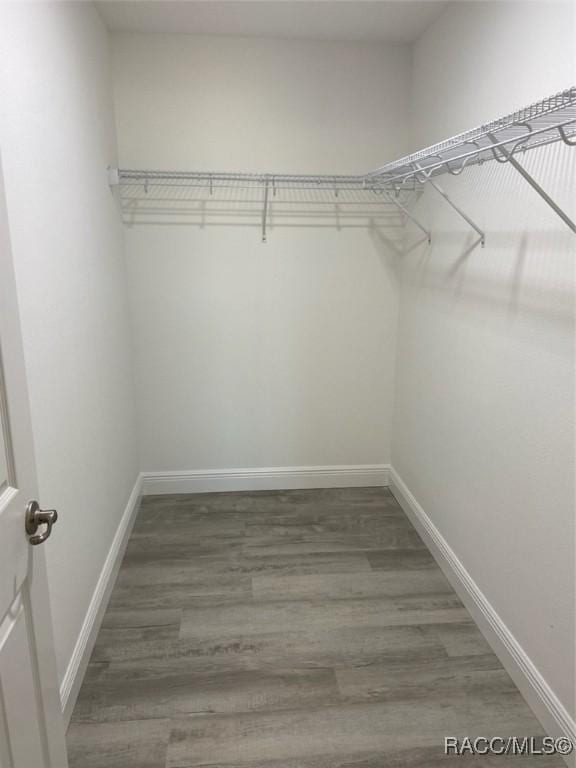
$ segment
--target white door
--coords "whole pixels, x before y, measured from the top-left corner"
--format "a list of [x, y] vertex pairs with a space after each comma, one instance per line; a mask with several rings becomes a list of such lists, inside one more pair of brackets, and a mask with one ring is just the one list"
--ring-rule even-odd
[[[31, 544], [25, 526], [27, 504], [38, 497], [29, 409], [13, 267], [10, 248], [2, 172], [0, 163], [0, 768], [67, 768], [63, 723], [57, 683], [43, 546]], [[48, 524], [41, 524], [35, 534], [41, 538], [48, 530]]]

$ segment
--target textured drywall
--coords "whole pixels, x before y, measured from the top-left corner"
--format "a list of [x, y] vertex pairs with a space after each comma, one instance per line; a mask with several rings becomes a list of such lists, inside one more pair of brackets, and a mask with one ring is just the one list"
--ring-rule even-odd
[[[380, 464], [389, 460], [397, 310], [396, 256], [388, 243], [399, 230], [382, 226], [383, 202], [352, 216], [339, 197], [330, 201], [322, 218], [311, 205], [284, 207], [272, 197], [267, 245], [260, 242], [261, 193], [231, 193], [219, 213], [210, 198], [204, 207], [159, 201], [153, 188], [127, 213], [126, 239], [133, 321], [142, 468], [149, 471], [250, 467]], [[371, 169], [405, 150], [410, 60], [407, 46], [130, 34], [113, 37], [116, 109], [121, 167], [184, 170], [352, 173]]]
[[46, 548], [59, 677], [63, 679], [80, 632], [92, 594], [137, 475], [133, 398], [122, 225], [116, 203], [108, 186], [106, 167], [117, 163], [107, 33], [93, 5], [86, 3], [5, 3], [0, 5], [0, 138], [28, 378], [41, 505], [58, 509], [60, 519]]
[[[475, 233], [429, 188], [418, 207], [419, 216], [432, 224], [433, 246], [416, 248], [403, 259], [398, 347], [398, 372], [394, 418], [392, 464], [564, 706], [574, 712], [574, 343], [574, 235], [512, 168], [493, 163], [441, 182], [453, 198], [486, 232], [486, 248], [479, 247]], [[574, 39], [571, 5], [559, 3], [455, 3], [449, 7], [417, 43], [414, 53], [412, 121], [414, 146], [426, 145], [521, 107], [574, 84]], [[562, 145], [553, 145], [521, 158], [522, 164], [575, 219], [575, 152]], [[539, 40], [537, 56], [528, 41]]]

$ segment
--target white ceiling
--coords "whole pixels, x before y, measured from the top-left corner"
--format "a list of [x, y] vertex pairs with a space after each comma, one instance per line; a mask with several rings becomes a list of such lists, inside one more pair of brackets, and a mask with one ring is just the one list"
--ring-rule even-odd
[[179, 33], [202, 35], [216, 35], [351, 41], [414, 42], [438, 16], [447, 4], [447, 0], [179, 0], [100, 0], [97, 5], [109, 29], [120, 32]]

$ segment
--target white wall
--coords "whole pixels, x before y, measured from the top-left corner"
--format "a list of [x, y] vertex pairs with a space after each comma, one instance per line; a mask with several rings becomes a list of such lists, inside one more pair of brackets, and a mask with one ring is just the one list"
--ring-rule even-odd
[[[182, 216], [174, 209], [130, 213], [126, 235], [133, 320], [142, 469], [150, 471], [248, 467], [377, 464], [389, 461], [397, 304], [393, 259], [376, 222], [365, 212], [349, 220], [343, 211], [324, 218], [280, 215], [281, 206], [274, 201], [268, 244], [260, 243], [260, 203], [242, 218], [250, 206], [235, 199], [219, 217], [204, 209]], [[326, 172], [361, 173], [404, 151], [410, 55], [407, 47], [336, 43], [153, 35], [121, 35], [114, 38], [115, 96], [121, 166], [126, 168], [228, 171]]]
[[91, 4], [0, 4], [0, 138], [28, 374], [41, 504], [58, 508], [60, 519], [46, 547], [59, 676], [64, 677], [91, 597], [137, 473], [133, 420], [132, 379], [126, 303], [122, 224], [107, 183], [106, 166], [117, 162], [106, 29]]
[[[434, 246], [411, 253], [403, 261], [392, 465], [568, 711], [574, 713], [574, 347], [574, 236], [530, 187], [510, 167], [490, 164], [441, 182], [461, 207], [487, 231], [486, 249], [472, 248], [474, 233], [429, 189], [418, 207], [421, 216], [432, 223]], [[575, 41], [570, 6], [557, 3], [453, 3], [414, 47], [412, 122], [414, 147], [433, 142], [513, 110], [574, 84]], [[575, 150], [555, 144], [522, 159], [526, 167], [575, 219]]]

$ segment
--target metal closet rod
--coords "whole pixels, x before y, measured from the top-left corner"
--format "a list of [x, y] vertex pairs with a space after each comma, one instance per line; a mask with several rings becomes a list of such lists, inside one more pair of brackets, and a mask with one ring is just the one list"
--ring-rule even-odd
[[340, 191], [362, 191], [370, 194], [378, 194], [396, 205], [405, 217], [410, 219], [430, 237], [430, 233], [398, 199], [399, 193], [417, 190], [429, 183], [479, 235], [483, 246], [485, 234], [448, 196], [434, 180], [442, 174], [459, 175], [468, 167], [491, 161], [508, 164], [517, 171], [562, 219], [572, 231], [576, 233], [576, 224], [551, 198], [518, 161], [517, 156], [533, 149], [560, 141], [569, 146], [576, 146], [576, 87], [573, 86], [511, 114], [404, 157], [364, 175], [307, 175], [260, 173], [223, 173], [110, 169], [110, 182], [123, 188], [139, 186], [147, 193], [151, 185], [165, 188], [190, 187], [204, 187], [212, 194], [217, 189], [262, 189], [262, 240], [266, 241], [267, 219], [271, 201], [279, 191], [328, 191], [337, 197]]

